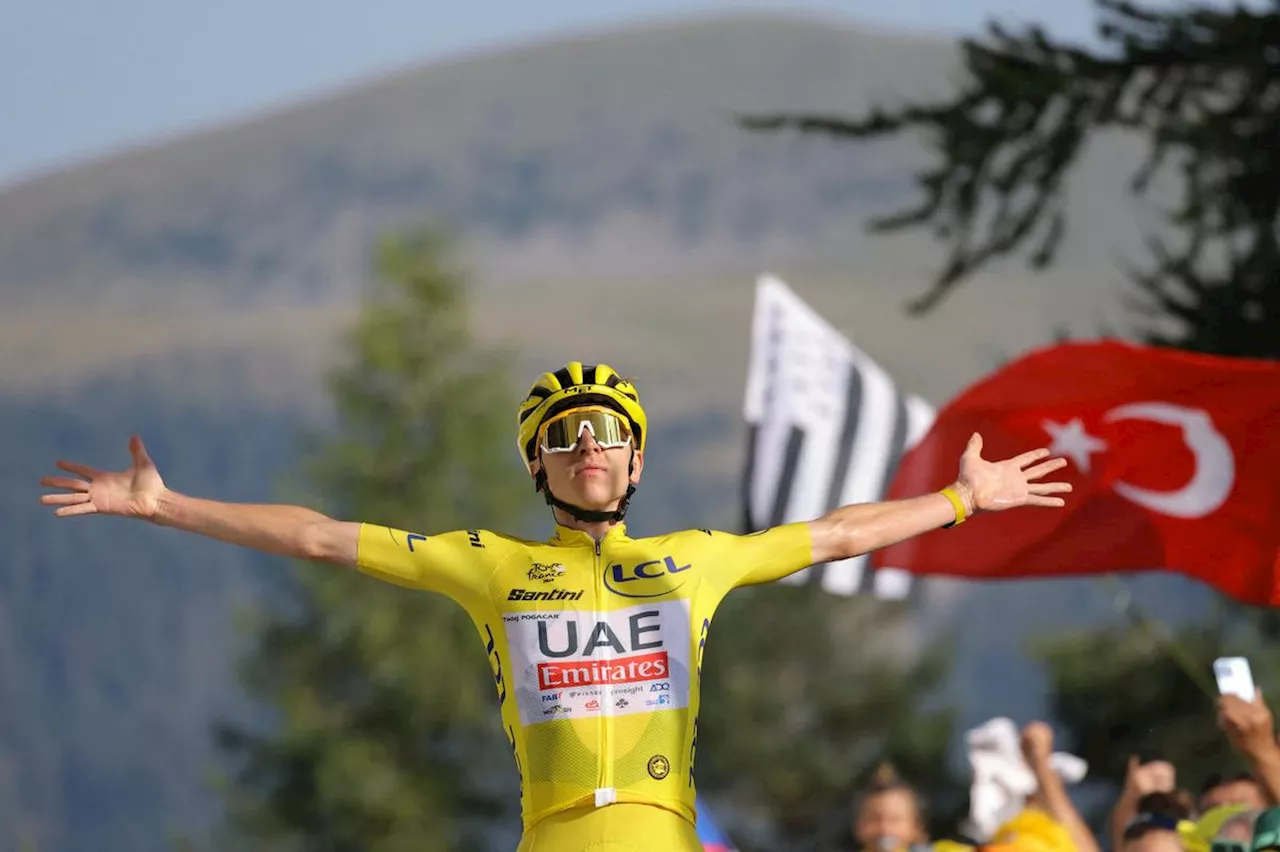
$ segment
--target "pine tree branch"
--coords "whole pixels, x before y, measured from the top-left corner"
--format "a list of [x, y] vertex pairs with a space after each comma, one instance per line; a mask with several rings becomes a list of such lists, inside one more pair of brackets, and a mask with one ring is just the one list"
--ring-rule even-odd
[[1280, 2], [1270, 11], [1197, 7], [1187, 10], [1159, 10], [1119, 0], [1097, 0], [1104, 49], [1091, 51], [1059, 43], [1034, 26], [1018, 34], [993, 23], [983, 41], [965, 39], [960, 46], [967, 79], [951, 98], [892, 109], [879, 105], [862, 118], [790, 113], [739, 116], [739, 125], [754, 132], [792, 131], [866, 142], [914, 131], [933, 141], [937, 162], [914, 177], [920, 199], [910, 206], [870, 220], [871, 232], [890, 232], [926, 226], [947, 243], [947, 257], [926, 293], [908, 306], [914, 314], [931, 310], [958, 284], [991, 262], [1027, 247], [1029, 267], [1047, 267], [1070, 229], [1065, 212], [1065, 180], [1091, 134], [1107, 128], [1139, 132], [1147, 137], [1149, 151], [1129, 181], [1132, 193], [1144, 194], [1176, 153], [1186, 180], [1181, 205], [1168, 215], [1168, 224], [1189, 233], [1188, 249], [1169, 270], [1157, 263], [1142, 285], [1148, 290], [1183, 285], [1189, 274], [1196, 274], [1211, 243], [1229, 239], [1247, 223], [1274, 223], [1280, 190], [1280, 170], [1270, 165], [1280, 137]]

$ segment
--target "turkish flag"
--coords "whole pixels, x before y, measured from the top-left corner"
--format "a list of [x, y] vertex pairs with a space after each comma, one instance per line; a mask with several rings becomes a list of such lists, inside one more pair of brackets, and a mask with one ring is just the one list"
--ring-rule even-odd
[[902, 461], [887, 496], [898, 499], [939, 489], [957, 478], [959, 458], [972, 432], [984, 438], [983, 459], [999, 461], [1042, 446], [1070, 463], [1044, 479], [1072, 482], [1065, 508], [1025, 507], [981, 515], [954, 528], [937, 530], [877, 552], [872, 564], [901, 568], [915, 574], [997, 579], [1168, 570], [1194, 577], [1245, 603], [1280, 607], [1280, 363], [1201, 355], [1181, 351], [1107, 341], [1063, 344], [1034, 351], [971, 386], [940, 411], [929, 433]]

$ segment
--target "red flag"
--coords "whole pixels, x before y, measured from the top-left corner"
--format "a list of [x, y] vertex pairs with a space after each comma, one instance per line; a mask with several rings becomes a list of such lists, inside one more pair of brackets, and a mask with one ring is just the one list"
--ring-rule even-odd
[[876, 553], [872, 564], [899, 567], [916, 574], [995, 579], [1168, 570], [1194, 577], [1245, 603], [1280, 607], [1280, 363], [1220, 357], [1107, 341], [1057, 345], [1032, 352], [965, 390], [939, 413], [929, 433], [902, 461], [888, 494], [893, 499], [935, 490], [955, 480], [960, 456], [972, 432], [982, 433], [986, 460], [1004, 459], [1043, 445], [1070, 463], [1047, 478], [1074, 484], [1063, 509], [1022, 508], [983, 515], [955, 528], [935, 531]]

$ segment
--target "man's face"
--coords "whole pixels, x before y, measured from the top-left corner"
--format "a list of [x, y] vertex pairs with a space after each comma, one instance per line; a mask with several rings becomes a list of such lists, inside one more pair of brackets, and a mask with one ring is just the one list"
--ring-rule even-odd
[[634, 450], [634, 470], [628, 475], [628, 466], [632, 459], [632, 446], [602, 448], [587, 429], [579, 433], [577, 447], [569, 452], [553, 453], [539, 452], [539, 462], [544, 470], [551, 493], [561, 500], [593, 511], [612, 511], [625, 494], [629, 483], [638, 483], [643, 465], [643, 453]]
[[907, 791], [894, 789], [882, 792], [869, 798], [864, 802], [854, 827], [855, 836], [863, 849], [873, 850], [887, 846], [892, 849], [901, 849], [912, 843], [923, 841], [923, 832], [914, 798]]
[[1217, 785], [1204, 792], [1200, 798], [1199, 808], [1202, 813], [1216, 807], [1224, 805], [1242, 805], [1250, 809], [1257, 809], [1269, 807], [1260, 787], [1256, 782], [1249, 780], [1237, 780]]

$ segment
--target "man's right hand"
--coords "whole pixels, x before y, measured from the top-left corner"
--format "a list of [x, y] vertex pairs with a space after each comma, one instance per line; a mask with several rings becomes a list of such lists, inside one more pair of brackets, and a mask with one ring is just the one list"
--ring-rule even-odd
[[120, 472], [105, 472], [79, 463], [63, 460], [56, 461], [56, 467], [83, 478], [54, 476], [41, 478], [40, 485], [47, 487], [61, 489], [60, 493], [44, 494], [41, 498], [42, 504], [58, 506], [54, 514], [62, 518], [93, 513], [147, 519], [154, 518], [161, 498], [166, 489], [157, 468], [150, 458], [140, 437], [134, 435], [128, 443], [133, 462], [127, 470]]
[[123, 472], [104, 472], [82, 464], [59, 460], [57, 467], [83, 478], [45, 477], [40, 480], [43, 486], [61, 489], [61, 493], [42, 495], [41, 503], [57, 506], [56, 517], [102, 514], [137, 518], [278, 556], [357, 566], [361, 523], [337, 521], [311, 509], [296, 505], [231, 503], [193, 497], [168, 490], [139, 437], [133, 435], [129, 444], [133, 464]]

